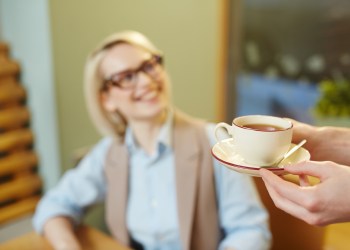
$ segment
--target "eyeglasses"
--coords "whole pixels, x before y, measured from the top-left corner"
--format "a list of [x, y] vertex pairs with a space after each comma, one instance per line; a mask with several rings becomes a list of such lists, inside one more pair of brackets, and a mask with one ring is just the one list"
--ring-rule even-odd
[[104, 81], [102, 87], [102, 91], [107, 91], [110, 86], [114, 86], [118, 87], [122, 89], [131, 89], [135, 87], [138, 81], [138, 76], [140, 72], [143, 72], [153, 79], [157, 79], [161, 71], [163, 60], [161, 56], [154, 55], [149, 59], [141, 63], [141, 65], [135, 69], [127, 70], [113, 75]]

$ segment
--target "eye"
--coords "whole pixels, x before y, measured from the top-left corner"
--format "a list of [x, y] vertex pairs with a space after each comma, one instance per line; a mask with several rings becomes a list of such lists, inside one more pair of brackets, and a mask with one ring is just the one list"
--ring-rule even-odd
[[143, 65], [142, 70], [147, 73], [151, 73], [154, 72], [155, 68], [155, 64], [154, 61], [149, 61], [147, 62]]
[[126, 72], [121, 75], [120, 74], [120, 78], [118, 86], [122, 88], [127, 88], [132, 87], [135, 83], [137, 77], [137, 73], [135, 72], [129, 71], [131, 72]]
[[135, 73], [133, 72], [127, 72], [125, 73], [120, 77], [120, 81], [123, 82], [131, 82], [133, 81], [135, 77]]
[[135, 73], [131, 71], [130, 72], [126, 72], [118, 74], [113, 75], [109, 81], [111, 85], [119, 87], [126, 87], [133, 84], [133, 83], [135, 79]]

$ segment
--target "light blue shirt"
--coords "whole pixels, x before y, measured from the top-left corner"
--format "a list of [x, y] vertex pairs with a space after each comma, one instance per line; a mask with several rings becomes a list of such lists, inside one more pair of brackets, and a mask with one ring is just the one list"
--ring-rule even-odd
[[[175, 176], [174, 153], [171, 146], [172, 124], [172, 116], [167, 121], [161, 129], [157, 142], [157, 150], [153, 155], [149, 155], [137, 145], [130, 129], [127, 130], [125, 141], [129, 151], [130, 177], [130, 184], [127, 212], [127, 226], [130, 234], [148, 250], [176, 250], [181, 248], [177, 210]], [[235, 172], [226, 168], [213, 159], [219, 215], [219, 221], [224, 233], [224, 237], [219, 246], [219, 250], [229, 247], [239, 250], [264, 250], [270, 247], [271, 236], [268, 227], [268, 216], [260, 201], [252, 181], [250, 177]], [[45, 194], [38, 206], [33, 219], [33, 225], [38, 232], [42, 232], [44, 223], [50, 218], [55, 216], [64, 215], [71, 217], [76, 223], [80, 221], [86, 207], [92, 204], [104, 201], [106, 192], [104, 165], [106, 154], [112, 142], [112, 138], [103, 138], [80, 163], [77, 167], [66, 172], [56, 187]], [[208, 137], [212, 145], [216, 142], [213, 136], [214, 124], [207, 124]]]

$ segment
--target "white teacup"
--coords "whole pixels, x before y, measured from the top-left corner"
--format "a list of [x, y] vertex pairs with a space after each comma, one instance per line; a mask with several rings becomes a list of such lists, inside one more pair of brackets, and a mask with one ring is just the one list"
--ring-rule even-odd
[[233, 139], [236, 146], [237, 153], [242, 156], [245, 162], [251, 164], [262, 166], [270, 166], [279, 161], [288, 150], [291, 144], [292, 136], [292, 122], [283, 118], [264, 115], [249, 115], [235, 118], [232, 123], [232, 125], [222, 122], [217, 124], [215, 128], [215, 137], [219, 143], [218, 130], [223, 127]]

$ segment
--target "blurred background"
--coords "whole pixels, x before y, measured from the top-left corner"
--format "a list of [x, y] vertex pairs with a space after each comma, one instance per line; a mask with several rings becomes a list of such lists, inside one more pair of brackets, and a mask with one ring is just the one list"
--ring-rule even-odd
[[[350, 41], [349, 29], [350, 19], [350, 1], [343, 1], [311, 0], [306, 2], [301, 0], [290, 1], [284, 0], [266, 0], [262, 1], [252, 0], [231, 2], [231, 13], [236, 9], [240, 10], [240, 17], [230, 16], [231, 20], [236, 20], [238, 28], [232, 25], [230, 27], [230, 34], [235, 34], [230, 40], [229, 68], [238, 67], [235, 71], [227, 71], [229, 78], [228, 85], [231, 89], [228, 93], [227, 115], [234, 113], [238, 115], [252, 113], [271, 114], [282, 116], [291, 117], [301, 121], [323, 125], [327, 122], [337, 124], [342, 120], [348, 125], [347, 121], [350, 114], [350, 90], [349, 86], [350, 64], [350, 53], [348, 45]], [[230, 93], [236, 93], [236, 98], [231, 98]]]
[[220, 4], [212, 1], [183, 1], [171, 2], [158, 0], [149, 2], [106, 0], [99, 2], [86, 0], [71, 1], [67, 0], [59, 1], [35, 0], [28, 1], [14, 0], [0, 0], [1, 38], [10, 45], [12, 58], [21, 64], [21, 81], [28, 91], [28, 99], [32, 112], [32, 122], [36, 136], [36, 144], [43, 157], [51, 155], [41, 160], [41, 169], [45, 177], [47, 188], [52, 186], [61, 172], [72, 166], [72, 152], [81, 147], [93, 144], [99, 137], [88, 118], [82, 93], [83, 71], [86, 57], [95, 46], [105, 37], [113, 32], [129, 29], [137, 30], [145, 34], [165, 53], [165, 63], [172, 79], [174, 100], [175, 104], [189, 113], [211, 120], [216, 120], [216, 87], [218, 83], [217, 69], [220, 38]]
[[99, 1], [89, 0], [0, 0], [0, 41], [9, 45], [9, 57], [20, 65], [19, 81], [27, 93], [27, 103], [31, 111], [30, 125], [35, 137], [34, 147], [39, 157], [38, 171], [43, 181], [43, 192], [55, 185], [63, 172], [74, 166], [74, 158], [77, 151], [96, 142], [99, 138], [87, 115], [82, 90], [83, 72], [86, 56], [100, 40], [113, 32], [128, 29], [138, 30], [150, 38], [165, 53], [165, 65], [171, 76], [175, 105], [191, 114], [214, 122], [225, 121], [230, 122], [234, 116], [249, 114], [270, 114], [294, 118], [302, 121], [321, 125], [328, 124], [349, 126], [350, 108], [350, 90], [348, 81], [350, 73], [350, 3], [346, 0], [293, 0], [227, 0], [211, 1], [207, 0], [147, 1], [103, 0]]

